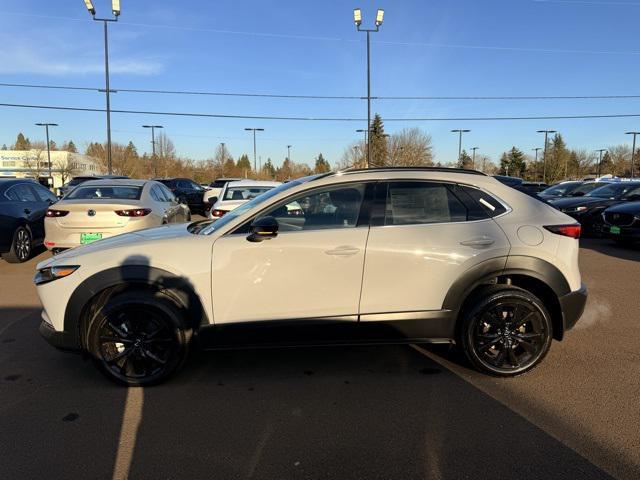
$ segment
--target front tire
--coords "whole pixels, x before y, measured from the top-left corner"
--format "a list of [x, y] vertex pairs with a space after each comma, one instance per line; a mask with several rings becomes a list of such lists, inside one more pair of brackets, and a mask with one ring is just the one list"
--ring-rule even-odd
[[467, 357], [477, 370], [494, 376], [507, 377], [515, 376], [529, 371], [539, 364], [548, 353], [553, 337], [551, 317], [540, 299], [524, 289], [508, 286], [494, 286], [481, 291], [469, 301], [464, 309], [460, 334], [460, 341]]
[[3, 258], [10, 263], [22, 263], [27, 261], [31, 256], [33, 247], [31, 235], [30, 231], [24, 226], [19, 226], [14, 233], [13, 241], [9, 252], [3, 255]]
[[183, 317], [172, 301], [162, 294], [143, 291], [133, 291], [114, 296], [95, 314], [88, 328], [87, 337], [87, 349], [99, 370], [115, 382], [129, 386], [148, 386], [160, 383], [167, 379], [183, 365], [188, 354], [191, 330], [185, 327]]

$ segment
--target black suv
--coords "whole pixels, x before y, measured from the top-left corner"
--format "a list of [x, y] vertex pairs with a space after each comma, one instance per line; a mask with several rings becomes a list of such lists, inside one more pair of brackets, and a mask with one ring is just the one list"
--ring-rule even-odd
[[180, 203], [187, 204], [193, 213], [199, 213], [204, 215], [206, 212], [206, 207], [203, 199], [204, 191], [203, 187], [192, 180], [187, 178], [163, 178], [161, 179], [153, 179], [162, 183], [170, 189], [176, 197]]
[[34, 248], [42, 244], [45, 236], [44, 225], [44, 217], [49, 206], [57, 201], [57, 197], [47, 189], [33, 180], [17, 179], [0, 179], [0, 255], [7, 261], [11, 263], [20, 263], [28, 260], [31, 256]]

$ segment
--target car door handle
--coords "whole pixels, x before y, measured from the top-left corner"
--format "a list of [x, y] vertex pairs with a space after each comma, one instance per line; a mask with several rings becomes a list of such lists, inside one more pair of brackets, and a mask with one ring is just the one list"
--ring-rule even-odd
[[473, 238], [459, 243], [464, 246], [477, 247], [489, 246], [494, 244], [495, 240], [489, 237], [479, 237]]
[[357, 254], [361, 250], [355, 247], [349, 246], [340, 246], [336, 248], [331, 250], [325, 250], [325, 254], [329, 255], [338, 256], [349, 256]]

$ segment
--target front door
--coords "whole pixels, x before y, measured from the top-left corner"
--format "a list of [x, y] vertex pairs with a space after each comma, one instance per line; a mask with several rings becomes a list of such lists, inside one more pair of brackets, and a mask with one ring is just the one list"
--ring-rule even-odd
[[259, 216], [273, 216], [280, 223], [277, 238], [255, 243], [247, 241], [248, 223], [218, 239], [213, 245], [212, 284], [214, 318], [215, 324], [268, 320], [301, 319], [356, 320], [360, 294], [368, 229], [368, 217], [365, 222], [361, 213], [365, 196], [365, 184], [360, 183], [320, 188], [311, 192], [297, 195], [263, 212]]

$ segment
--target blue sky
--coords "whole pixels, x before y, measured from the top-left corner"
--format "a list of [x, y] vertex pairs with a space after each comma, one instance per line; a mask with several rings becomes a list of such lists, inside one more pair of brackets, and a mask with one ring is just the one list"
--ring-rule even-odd
[[[120, 21], [110, 27], [111, 88], [130, 88], [258, 93], [365, 96], [365, 35], [354, 30], [352, 8], [362, 7], [365, 25], [372, 24], [376, 8], [385, 8], [385, 20], [380, 32], [372, 36], [372, 96], [639, 95], [640, 71], [640, 1], [520, 0], [334, 0], [312, 1], [222, 0], [215, 1], [123, 0]], [[0, 35], [0, 82], [104, 87], [102, 25], [91, 21], [82, 1], [0, 0], [0, 14], [4, 20]], [[364, 128], [367, 122], [308, 122], [198, 118], [113, 114], [113, 139], [122, 143], [132, 139], [141, 152], [150, 150], [149, 133], [140, 126], [147, 123], [162, 124], [180, 154], [200, 160], [211, 156], [219, 142], [225, 142], [234, 156], [252, 152], [251, 138], [243, 127], [265, 127], [258, 140], [258, 154], [279, 164], [286, 155], [286, 144], [292, 144], [292, 160], [310, 162], [319, 151], [334, 164], [348, 144], [360, 138], [355, 129]], [[629, 141], [623, 132], [640, 128], [640, 118], [575, 120], [386, 122], [387, 132], [418, 126], [432, 135], [436, 159], [445, 163], [457, 157], [457, 138], [449, 130], [459, 127], [473, 129], [464, 139], [465, 147], [479, 146], [478, 153], [495, 158], [513, 145], [528, 150], [543, 143], [537, 129], [561, 130], [570, 146], [595, 149]], [[310, 116], [366, 118], [366, 102], [358, 100], [295, 100], [119, 93], [112, 95], [112, 109], [123, 109], [249, 115]], [[455, 101], [374, 101], [373, 110], [386, 118], [619, 114], [640, 114], [640, 99], [613, 100]], [[0, 108], [0, 143], [12, 143], [18, 130], [32, 139], [41, 139], [44, 133], [32, 123], [46, 121], [60, 123], [51, 136], [60, 143], [69, 138], [82, 148], [90, 141], [104, 141], [105, 114]], [[0, 87], [0, 102], [104, 108], [104, 94]], [[110, 0], [93, 0], [99, 14], [110, 12]]]

